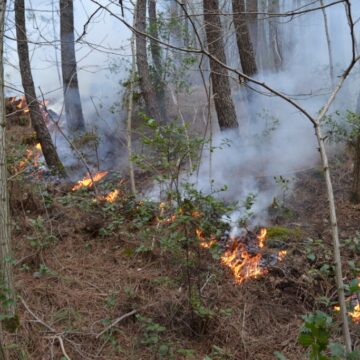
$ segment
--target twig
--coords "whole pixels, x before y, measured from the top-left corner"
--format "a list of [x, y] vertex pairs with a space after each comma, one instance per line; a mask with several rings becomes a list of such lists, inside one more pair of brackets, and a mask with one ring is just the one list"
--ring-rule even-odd
[[244, 349], [245, 359], [246, 357], [246, 343], [244, 333], [245, 326], [246, 312], [246, 303], [244, 304], [243, 317], [242, 326], [241, 337]]
[[110, 329], [116, 325], [123, 320], [137, 313], [139, 311], [135, 309], [128, 313], [127, 313], [116, 319], [108, 326], [102, 331], [98, 334], [96, 335], [96, 339], [97, 339]]
[[62, 352], [64, 356], [67, 360], [71, 360], [72, 359], [68, 356], [64, 347], [63, 338], [62, 340], [61, 336], [56, 336], [57, 340], [59, 341]]
[[33, 318], [47, 329], [51, 332], [53, 333], [57, 333], [57, 331], [49, 325], [47, 324], [34, 313], [29, 307], [21, 296], [20, 295], [20, 300], [27, 311], [31, 314]]

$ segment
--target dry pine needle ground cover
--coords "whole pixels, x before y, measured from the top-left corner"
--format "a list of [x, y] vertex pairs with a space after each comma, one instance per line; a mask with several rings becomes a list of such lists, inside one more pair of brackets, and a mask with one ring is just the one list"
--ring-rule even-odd
[[[142, 205], [127, 197], [127, 183], [122, 183], [119, 198], [111, 205], [101, 201], [95, 202], [92, 191], [71, 192], [71, 185], [59, 185], [17, 177], [10, 182], [13, 237], [15, 284], [18, 296], [18, 309], [21, 323], [16, 333], [6, 333], [7, 344], [13, 344], [11, 352], [14, 359], [119, 359], [134, 360], [145, 359], [204, 359], [261, 360], [274, 359], [274, 351], [280, 351], [292, 360], [304, 359], [304, 351], [296, 342], [302, 322], [301, 316], [316, 309], [332, 311], [321, 302], [321, 297], [326, 296], [336, 302], [335, 284], [332, 274], [319, 272], [331, 251], [326, 202], [321, 174], [315, 170], [300, 175], [289, 202], [290, 214], [273, 217], [273, 222], [285, 227], [302, 229], [280, 239], [286, 245], [287, 255], [283, 261], [268, 269], [268, 274], [240, 285], [235, 283], [229, 270], [211, 257], [207, 249], [201, 249], [203, 271], [205, 275], [201, 284], [201, 295], [212, 315], [194, 318], [189, 309], [186, 287], [178, 266], [167, 254], [154, 247], [153, 251], [141, 252], [141, 228], [135, 226], [132, 211]], [[360, 209], [349, 204], [347, 200], [350, 173], [345, 161], [335, 168], [339, 175], [335, 184], [342, 239], [354, 236], [359, 224]], [[323, 240], [311, 250], [319, 254], [316, 259], [309, 259], [309, 237]], [[355, 252], [345, 249], [344, 266], [347, 260], [360, 261]], [[359, 324], [352, 324], [352, 332], [355, 341], [359, 341]], [[340, 325], [334, 332], [334, 339], [341, 339]], [[149, 218], [147, 227], [155, 227], [153, 219]]]

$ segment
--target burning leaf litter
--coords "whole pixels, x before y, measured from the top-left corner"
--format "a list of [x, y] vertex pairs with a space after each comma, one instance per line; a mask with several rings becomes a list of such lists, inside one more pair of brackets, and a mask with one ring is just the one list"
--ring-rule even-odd
[[[352, 308], [352, 310], [348, 312], [348, 316], [356, 323], [360, 323], [360, 300], [359, 295], [353, 295], [346, 299], [351, 304]], [[334, 307], [334, 311], [338, 312], [340, 311], [340, 307], [341, 306], [337, 305], [335, 306]], [[358, 285], [360, 289], [360, 282], [359, 283]], [[360, 281], [360, 277], [357, 279]]]
[[74, 191], [78, 190], [82, 188], [89, 188], [93, 187], [94, 183], [98, 182], [105, 177], [108, 173], [107, 171], [101, 171], [103, 172], [98, 172], [93, 176], [92, 177], [88, 176], [84, 177], [83, 179], [78, 181], [76, 185], [73, 186], [72, 191]]
[[[267, 228], [261, 228], [259, 233], [256, 237], [255, 244], [248, 245], [249, 239], [253, 236], [251, 232], [247, 232], [247, 236], [238, 238], [232, 237], [226, 242], [227, 249], [221, 257], [221, 263], [230, 269], [236, 283], [240, 284], [249, 279], [255, 279], [267, 274], [269, 270], [267, 266], [276, 262], [284, 259], [287, 253], [287, 250], [281, 250], [274, 254], [270, 255], [270, 260], [265, 258], [263, 254], [265, 248], [267, 233]], [[203, 230], [198, 227], [195, 231], [196, 236], [199, 241], [199, 246], [205, 249], [209, 249], [220, 242], [212, 235], [208, 240], [206, 237]], [[172, 224], [176, 219], [176, 214], [173, 214], [164, 219], [157, 219], [157, 224], [160, 225]], [[160, 216], [163, 216], [164, 210], [166, 206], [164, 203], [160, 203]], [[192, 217], [197, 218], [201, 217], [203, 215], [198, 211], [192, 212]]]
[[[95, 185], [94, 184], [98, 182], [108, 175], [108, 171], [100, 171], [95, 174], [93, 177], [87, 176], [80, 180], [72, 187], [72, 191], [76, 191], [83, 188], [91, 188]], [[116, 189], [104, 195], [98, 195], [96, 199], [101, 201], [105, 201], [109, 203], [114, 203], [118, 198], [121, 192], [117, 189]], [[120, 184], [124, 183], [121, 179]]]

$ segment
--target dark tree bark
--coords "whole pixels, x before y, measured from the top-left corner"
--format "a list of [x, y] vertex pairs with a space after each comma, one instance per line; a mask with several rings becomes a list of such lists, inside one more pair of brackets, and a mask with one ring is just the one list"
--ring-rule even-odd
[[81, 132], [85, 130], [85, 123], [82, 108], [78, 82], [76, 57], [75, 52], [74, 23], [74, 19], [73, 0], [60, 0], [60, 26], [61, 48], [62, 75], [63, 79], [63, 86], [65, 110], [68, 129], [71, 133]]
[[1, 349], [0, 356], [5, 360], [10, 359], [8, 349], [4, 348], [4, 331], [2, 331], [2, 324], [7, 331], [11, 325], [16, 325], [18, 318], [17, 318], [15, 301], [16, 297], [13, 279], [13, 263], [7, 259], [13, 259], [11, 248], [11, 222], [9, 204], [8, 182], [6, 148], [6, 114], [4, 94], [4, 58], [3, 54], [4, 44], [4, 29], [6, 5], [6, 0], [0, 0], [0, 195], [0, 279], [2, 300], [0, 307], [0, 312], [10, 317], [5, 322], [1, 321], [0, 328], [0, 335]]
[[246, 9], [249, 14], [247, 17], [249, 25], [249, 28], [253, 44], [255, 49], [257, 47], [258, 35], [258, 17], [257, 13], [259, 12], [258, 4], [258, 0], [247, 0], [246, 6], [247, 5]]
[[17, 45], [21, 78], [26, 100], [30, 113], [30, 118], [38, 141], [41, 145], [42, 151], [47, 165], [51, 170], [64, 177], [66, 176], [64, 167], [59, 158], [43, 117], [37, 97], [31, 71], [31, 67], [29, 57], [29, 53], [27, 40], [25, 16], [24, 0], [15, 0], [15, 19], [16, 25]]
[[256, 61], [254, 52], [250, 37], [249, 31], [247, 23], [247, 17], [243, 14], [245, 11], [245, 0], [232, 0], [233, 13], [233, 18], [236, 34], [237, 43], [241, 64], [243, 71], [246, 75], [250, 76], [254, 75], [257, 71]]
[[[146, 37], [138, 33], [136, 35], [136, 59], [139, 77], [140, 79], [140, 86], [143, 98], [145, 103], [147, 115], [154, 119], [162, 121], [160, 108], [157, 101], [156, 93], [151, 81], [151, 77], [150, 77], [148, 60], [146, 44]], [[135, 26], [138, 31], [142, 32], [146, 32], [146, 10], [147, 0], [138, 0], [136, 5], [135, 16], [136, 21]]]
[[[212, 87], [214, 97], [214, 101], [219, 124], [221, 130], [225, 130], [231, 128], [237, 128], [238, 124], [234, 105], [232, 100], [230, 83], [227, 70], [216, 62], [210, 59], [210, 64]], [[218, 0], [203, 0], [204, 18], [204, 22], [208, 49], [210, 53], [223, 63], [226, 63], [226, 59], [223, 40], [222, 26], [219, 15], [219, 5]]]
[[[158, 104], [159, 104], [161, 115], [162, 120], [166, 119], [166, 113], [165, 90], [165, 85], [162, 74], [163, 74], [162, 60], [161, 57], [161, 49], [158, 42], [150, 38], [150, 46], [153, 63], [154, 73], [154, 85]], [[149, 20], [150, 30], [149, 32], [154, 38], [159, 39], [157, 16], [156, 7], [156, 0], [149, 0], [148, 8], [149, 12]]]

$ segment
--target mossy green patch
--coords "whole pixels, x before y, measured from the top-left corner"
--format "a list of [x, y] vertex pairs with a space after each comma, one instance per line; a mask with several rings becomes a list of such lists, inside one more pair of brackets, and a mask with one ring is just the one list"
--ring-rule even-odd
[[269, 227], [267, 230], [267, 237], [268, 239], [281, 240], [283, 241], [291, 239], [300, 239], [302, 236], [302, 230], [298, 227], [294, 228], [290, 228], [278, 226], [273, 226], [275, 227]]

